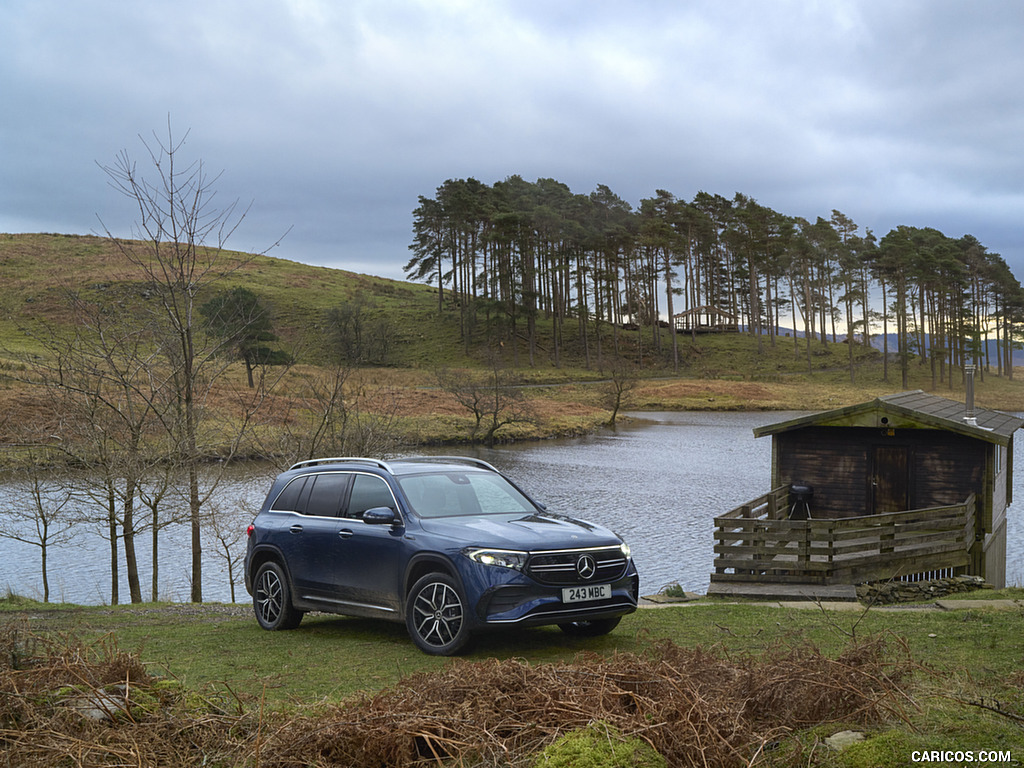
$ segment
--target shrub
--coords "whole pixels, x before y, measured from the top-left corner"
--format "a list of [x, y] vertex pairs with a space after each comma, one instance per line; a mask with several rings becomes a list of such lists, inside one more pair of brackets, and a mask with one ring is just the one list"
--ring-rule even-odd
[[534, 768], [665, 768], [667, 761], [646, 742], [636, 737], [626, 739], [614, 728], [601, 720], [584, 728], [567, 733], [545, 748], [533, 764]]

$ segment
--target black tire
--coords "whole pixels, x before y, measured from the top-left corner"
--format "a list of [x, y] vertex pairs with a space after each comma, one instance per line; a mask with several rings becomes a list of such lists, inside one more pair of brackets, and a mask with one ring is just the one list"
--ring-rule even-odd
[[290, 630], [298, 626], [302, 619], [303, 612], [296, 610], [292, 604], [289, 583], [283, 569], [278, 563], [270, 561], [260, 566], [253, 581], [253, 606], [257, 621], [262, 628], [269, 631]]
[[470, 638], [466, 601], [461, 587], [455, 579], [443, 573], [430, 573], [419, 579], [407, 595], [405, 616], [408, 633], [417, 646], [427, 654], [447, 656], [456, 654], [465, 648]]
[[558, 624], [559, 628], [568, 635], [579, 637], [595, 637], [605, 635], [613, 631], [620, 622], [621, 617], [598, 619], [587, 621], [580, 621]]

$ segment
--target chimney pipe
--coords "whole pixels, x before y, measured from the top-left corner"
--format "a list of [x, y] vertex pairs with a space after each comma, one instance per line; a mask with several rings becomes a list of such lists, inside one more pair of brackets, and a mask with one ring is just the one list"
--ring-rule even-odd
[[974, 395], [974, 378], [976, 367], [972, 364], [964, 365], [965, 383], [965, 410], [964, 421], [973, 426], [976, 426]]

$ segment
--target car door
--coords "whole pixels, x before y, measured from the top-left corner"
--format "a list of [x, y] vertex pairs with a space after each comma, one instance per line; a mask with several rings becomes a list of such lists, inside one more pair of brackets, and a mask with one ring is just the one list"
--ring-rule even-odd
[[[400, 583], [405, 564], [402, 558], [404, 527], [395, 497], [386, 481], [379, 476], [367, 473], [355, 473], [353, 479], [340, 532], [343, 542], [338, 572], [351, 594], [351, 599], [363, 606], [371, 606], [392, 613], [400, 610]], [[397, 522], [393, 525], [364, 523], [361, 517], [366, 510], [385, 506], [395, 512]]]
[[342, 504], [346, 498], [352, 478], [350, 473], [336, 472], [325, 472], [301, 478], [304, 482], [297, 493], [290, 493], [290, 484], [275, 503], [275, 508], [294, 506], [294, 510], [278, 510], [292, 512], [286, 523], [288, 533], [279, 537], [280, 545], [290, 572], [296, 595], [302, 600], [335, 600], [338, 583], [335, 572], [339, 549], [342, 541], [340, 531], [343, 522], [340, 516]]

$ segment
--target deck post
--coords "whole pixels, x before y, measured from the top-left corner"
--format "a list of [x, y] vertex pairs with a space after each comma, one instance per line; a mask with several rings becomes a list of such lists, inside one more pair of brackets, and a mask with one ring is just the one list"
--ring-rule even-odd
[[758, 523], [754, 523], [752, 533], [752, 545], [755, 550], [754, 556], [755, 566], [754, 574], [758, 575], [762, 573], [762, 569], [761, 564], [765, 557], [764, 549], [766, 545], [767, 525]]
[[811, 526], [811, 521], [803, 521], [803, 536], [798, 545], [798, 555], [797, 559], [798, 573], [802, 576], [808, 573], [810, 560]]
[[[724, 534], [726, 530], [726, 526], [719, 520], [716, 529], [716, 541], [720, 547], [725, 547], [726, 545]], [[721, 574], [726, 573], [727, 569], [718, 564], [722, 555], [718, 555], [715, 559], [715, 572]]]
[[890, 554], [894, 552], [895, 546], [895, 537], [896, 527], [895, 523], [890, 523], [881, 528], [879, 534], [879, 554]]
[[826, 583], [831, 583], [834, 571], [834, 551], [835, 547], [834, 530], [834, 524], [830, 521], [825, 530], [825, 540], [827, 544], [827, 568], [825, 576]]

